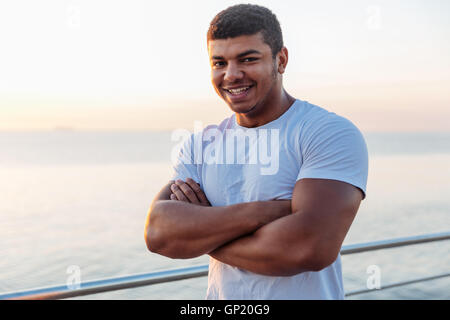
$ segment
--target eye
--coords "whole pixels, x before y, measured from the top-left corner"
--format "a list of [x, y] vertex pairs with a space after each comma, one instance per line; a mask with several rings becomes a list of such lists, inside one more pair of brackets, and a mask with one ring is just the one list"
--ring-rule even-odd
[[244, 62], [252, 62], [258, 60], [258, 58], [252, 57], [247, 57], [249, 58], [245, 58], [241, 61]]
[[212, 63], [213, 67], [221, 67], [225, 65], [225, 62], [223, 61], [217, 61]]

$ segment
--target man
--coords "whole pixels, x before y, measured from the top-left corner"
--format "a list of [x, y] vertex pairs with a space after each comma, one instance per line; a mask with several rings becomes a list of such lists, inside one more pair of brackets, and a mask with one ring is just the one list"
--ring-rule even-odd
[[[210, 126], [186, 140], [182, 147], [173, 178], [158, 194], [151, 205], [145, 229], [145, 238], [149, 250], [171, 258], [191, 258], [206, 254], [210, 256], [207, 299], [344, 299], [344, 293], [339, 252], [343, 241], [365, 195], [368, 167], [367, 149], [361, 133], [350, 121], [319, 107], [291, 97], [283, 88], [282, 77], [288, 63], [288, 51], [283, 45], [281, 29], [276, 17], [269, 9], [255, 5], [237, 5], [220, 12], [210, 24], [207, 40], [214, 89], [235, 114], [217, 126]], [[233, 148], [236, 139], [244, 148]]]

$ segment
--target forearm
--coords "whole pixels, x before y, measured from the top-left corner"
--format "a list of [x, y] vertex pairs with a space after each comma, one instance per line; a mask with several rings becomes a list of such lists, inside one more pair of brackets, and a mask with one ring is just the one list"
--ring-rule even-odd
[[146, 240], [149, 250], [173, 258], [191, 258], [208, 253], [220, 246], [244, 235], [253, 232], [262, 226], [291, 212], [289, 201], [275, 201], [243, 203], [220, 207], [204, 207], [181, 201], [161, 200], [153, 204], [147, 219], [146, 232]]
[[[297, 225], [289, 223], [292, 216], [281, 218], [266, 225], [249, 235], [242, 237], [224, 245], [209, 253], [210, 256], [224, 263], [259, 274], [271, 276], [290, 276], [307, 271], [316, 271], [323, 267], [317, 265], [314, 259], [315, 252], [314, 246], [306, 230], [301, 230]], [[291, 235], [296, 233], [295, 240]], [[301, 246], [298, 245], [300, 235], [300, 239]]]

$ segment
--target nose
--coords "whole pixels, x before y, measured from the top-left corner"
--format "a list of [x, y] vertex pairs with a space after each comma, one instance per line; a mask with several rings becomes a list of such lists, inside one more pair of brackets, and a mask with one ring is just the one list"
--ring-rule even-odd
[[241, 79], [243, 78], [244, 74], [235, 63], [230, 62], [227, 66], [226, 70], [225, 71], [224, 81], [231, 83], [235, 82], [236, 80]]

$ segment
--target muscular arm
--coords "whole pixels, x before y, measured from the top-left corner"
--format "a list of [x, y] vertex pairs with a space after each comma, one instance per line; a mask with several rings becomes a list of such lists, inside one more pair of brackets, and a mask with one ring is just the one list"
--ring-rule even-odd
[[[170, 188], [174, 181], [170, 181], [156, 197], [152, 204], [146, 221], [145, 234], [146, 243], [149, 250], [172, 258], [193, 258], [210, 252], [226, 243], [250, 233], [270, 222], [291, 213], [291, 201], [274, 201], [242, 203], [228, 206], [216, 207], [201, 205], [199, 201], [195, 203], [171, 200], [171, 195], [174, 190]], [[186, 197], [191, 197], [194, 195], [185, 189]]]
[[211, 252], [210, 255], [216, 259], [227, 264], [260, 274], [275, 276], [290, 276], [306, 271], [319, 271], [334, 262], [340, 250], [342, 243], [355, 216], [362, 198], [362, 194], [360, 190], [349, 184], [333, 180], [317, 179], [304, 179], [297, 182], [293, 191], [292, 206], [293, 214], [281, 218], [262, 227], [252, 234], [233, 241]]

